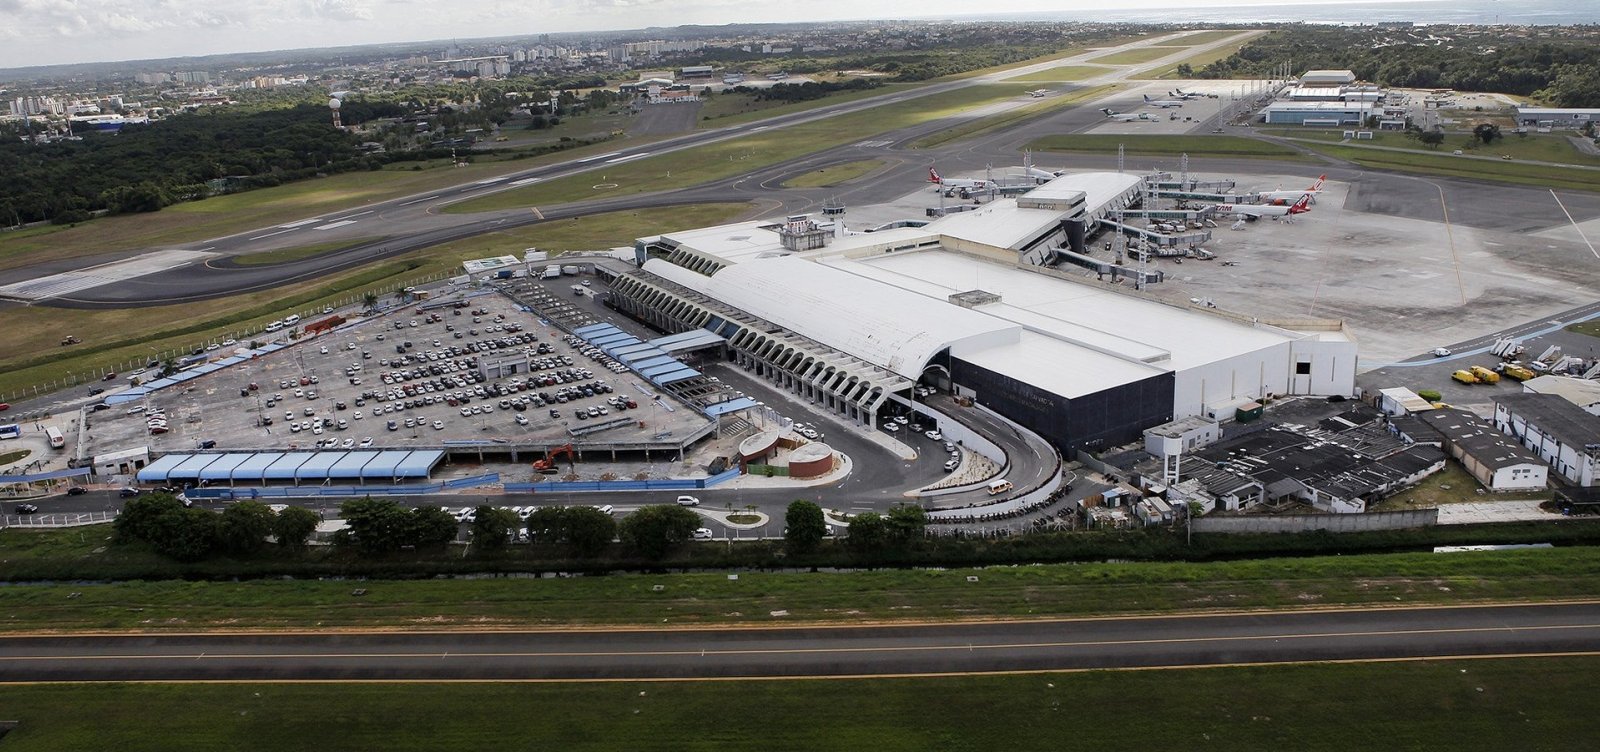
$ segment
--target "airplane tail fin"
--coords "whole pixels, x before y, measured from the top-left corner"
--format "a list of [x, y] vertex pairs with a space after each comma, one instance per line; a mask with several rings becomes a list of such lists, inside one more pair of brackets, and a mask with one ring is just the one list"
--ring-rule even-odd
[[1147, 102], [1151, 101], [1150, 96], [1147, 94], [1142, 96], [1145, 102]]
[[1322, 174], [1310, 188], [1309, 190], [1314, 191], [1320, 190], [1325, 181], [1326, 175]]
[[1289, 208], [1288, 213], [1291, 215], [1308, 212], [1311, 194], [1303, 194], [1298, 201]]
[[929, 175], [928, 182], [936, 184], [942, 183], [941, 179], [934, 168], [931, 165], [928, 172]]
[[1099, 110], [1108, 117], [1114, 116], [1115, 113], [1109, 108], [1102, 108]]

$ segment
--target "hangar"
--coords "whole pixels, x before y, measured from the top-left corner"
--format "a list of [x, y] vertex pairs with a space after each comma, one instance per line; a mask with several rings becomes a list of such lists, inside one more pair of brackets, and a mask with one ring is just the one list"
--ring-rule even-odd
[[[1208, 309], [1165, 303], [1124, 288], [1039, 266], [1039, 251], [1068, 243], [1067, 221], [1084, 218], [1090, 198], [1098, 207], [1112, 206], [1133, 187], [1124, 175], [1117, 176], [1094, 194], [1070, 188], [1094, 182], [1093, 176], [1063, 176], [1026, 195], [917, 226], [853, 235], [827, 234], [821, 248], [795, 251], [785, 234], [808, 231], [795, 223], [749, 223], [641, 239], [636, 245], [641, 267], [614, 282], [609, 303], [671, 333], [704, 329], [727, 339], [731, 358], [743, 367], [866, 425], [875, 425], [885, 403], [920, 381], [966, 395], [1046, 437], [1064, 451], [1137, 441], [1144, 429], [1193, 414], [1228, 418], [1238, 406], [1273, 395], [1353, 393], [1357, 348], [1338, 321], [1298, 320], [1283, 326]], [[1020, 232], [1018, 218], [1047, 203], [1059, 204], [1050, 221], [1026, 223], [1030, 230]]]

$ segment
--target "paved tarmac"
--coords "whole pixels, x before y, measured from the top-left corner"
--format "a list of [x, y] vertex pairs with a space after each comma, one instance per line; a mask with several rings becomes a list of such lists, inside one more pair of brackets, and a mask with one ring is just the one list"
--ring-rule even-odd
[[110, 635], [0, 638], [0, 681], [369, 680], [618, 680], [912, 675], [1201, 666], [1230, 664], [1585, 653], [1600, 650], [1600, 603], [1256, 613], [1242, 615], [1176, 616], [928, 625], [790, 628], [501, 632]]

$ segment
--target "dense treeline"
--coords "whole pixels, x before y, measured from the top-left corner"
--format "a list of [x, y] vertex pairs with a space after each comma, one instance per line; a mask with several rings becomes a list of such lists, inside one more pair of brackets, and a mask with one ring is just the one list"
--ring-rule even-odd
[[732, 88], [731, 92], [749, 94], [759, 101], [801, 102], [820, 99], [840, 92], [872, 89], [882, 86], [881, 81], [862, 78], [854, 78], [841, 82], [807, 82], [795, 84], [781, 83], [768, 87], [757, 87], [739, 86]]
[[[332, 127], [326, 106], [302, 105], [287, 109], [247, 112], [221, 108], [190, 113], [147, 125], [128, 125], [118, 134], [82, 132], [82, 139], [33, 144], [14, 138], [0, 138], [0, 209], [0, 224], [50, 220], [60, 223], [81, 221], [102, 210], [112, 213], [155, 211], [171, 203], [205, 196], [207, 180], [236, 176], [239, 188], [272, 185], [325, 173], [378, 168], [386, 158], [360, 154], [357, 137]], [[351, 101], [342, 109], [347, 123], [406, 113], [398, 104]]]
[[1468, 37], [1448, 43], [1430, 43], [1421, 32], [1334, 27], [1306, 27], [1280, 30], [1251, 41], [1233, 55], [1204, 67], [1194, 74], [1204, 78], [1268, 77], [1281, 64], [1290, 64], [1295, 72], [1310, 69], [1350, 69], [1362, 80], [1393, 87], [1493, 92], [1529, 96], [1560, 107], [1600, 107], [1600, 44], [1587, 40], [1536, 39]]

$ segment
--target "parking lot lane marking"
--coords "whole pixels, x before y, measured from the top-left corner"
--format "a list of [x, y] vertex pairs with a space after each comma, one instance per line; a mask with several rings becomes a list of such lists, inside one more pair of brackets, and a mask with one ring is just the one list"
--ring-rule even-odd
[[1589, 240], [1579, 224], [1575, 220], [1553, 189], [1550, 189], [1550, 193], [1569, 221], [1596, 258], [1600, 260], [1600, 253]]

